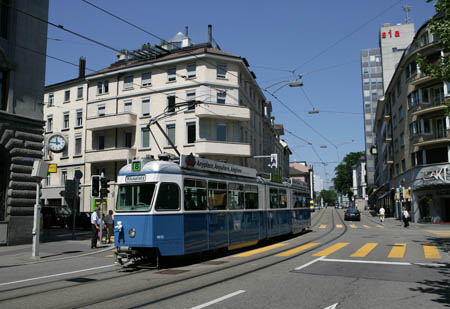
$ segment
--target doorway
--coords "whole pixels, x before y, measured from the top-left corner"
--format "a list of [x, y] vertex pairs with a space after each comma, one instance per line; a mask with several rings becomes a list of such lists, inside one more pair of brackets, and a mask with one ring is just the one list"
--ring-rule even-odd
[[441, 212], [442, 222], [450, 222], [450, 198], [445, 198], [444, 200], [443, 198], [442, 208]]

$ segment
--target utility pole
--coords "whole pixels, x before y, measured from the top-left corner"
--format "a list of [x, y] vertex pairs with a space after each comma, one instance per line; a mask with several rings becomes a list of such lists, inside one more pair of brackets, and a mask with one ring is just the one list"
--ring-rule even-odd
[[405, 5], [404, 6], [403, 4], [402, 9], [405, 13], [406, 17], [405, 20], [406, 24], [409, 24], [410, 23], [409, 14], [410, 10], [411, 12], [411, 6]]

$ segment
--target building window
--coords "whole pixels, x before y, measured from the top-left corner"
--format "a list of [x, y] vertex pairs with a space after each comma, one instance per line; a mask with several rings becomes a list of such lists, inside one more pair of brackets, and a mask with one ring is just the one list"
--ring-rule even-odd
[[82, 127], [83, 123], [83, 110], [81, 109], [77, 109], [76, 112], [76, 127]]
[[227, 125], [225, 124], [216, 124], [216, 140], [219, 141], [227, 141]]
[[132, 75], [130, 76], [125, 76], [124, 78], [124, 82], [123, 89], [133, 89], [133, 77]]
[[100, 116], [105, 116], [105, 104], [100, 104], [102, 105], [98, 105], [97, 108], [97, 115]]
[[404, 111], [402, 106], [400, 106], [399, 111], [399, 121], [401, 121], [404, 117]]
[[222, 63], [217, 63], [217, 78], [226, 78], [227, 69], [227, 65]]
[[[172, 142], [175, 145], [176, 142], [175, 137], [176, 128], [175, 124], [167, 124], [166, 127], [166, 133], [168, 137]], [[167, 145], [170, 145], [170, 143], [171, 142], [167, 141]]]
[[167, 112], [170, 113], [174, 113], [175, 111], [175, 95], [168, 95], [167, 98]]
[[125, 147], [130, 148], [132, 147], [132, 133], [130, 132], [125, 132]]
[[141, 127], [141, 147], [144, 148], [150, 148], [150, 132], [149, 128], [145, 126], [146, 127]]
[[80, 134], [76, 134], [75, 137], [75, 155], [81, 155], [82, 149], [82, 135]]
[[431, 119], [424, 119], [423, 122], [423, 133], [425, 134], [429, 134], [433, 133], [431, 131]]
[[52, 115], [48, 115], [47, 117], [47, 121], [46, 132], [52, 132], [53, 128], [53, 117]]
[[394, 129], [397, 128], [398, 122], [397, 116], [395, 115], [394, 114], [393, 121], [393, 125]]
[[61, 170], [61, 185], [65, 185], [65, 183], [67, 179], [67, 170]]
[[195, 110], [195, 102], [196, 92], [191, 90], [186, 92], [186, 101], [191, 104], [188, 105], [188, 110]]
[[98, 138], [98, 149], [101, 150], [105, 149], [105, 136], [103, 135], [99, 135]]
[[132, 111], [132, 101], [125, 101], [124, 103], [123, 112], [126, 113], [131, 113]]
[[8, 31], [8, 17], [9, 9], [8, 7], [9, 1], [8, 1], [2, 0], [4, 1], [0, 1], [0, 37], [7, 39]]
[[168, 80], [169, 82], [174, 81], [176, 81], [176, 68], [169, 68], [167, 71]]
[[225, 104], [226, 102], [226, 91], [217, 91], [217, 103], [221, 104]]
[[416, 61], [411, 61], [413, 62], [409, 63], [408, 67], [406, 69], [406, 77], [408, 78], [416, 74], [417, 72], [417, 65]]
[[405, 159], [402, 159], [401, 164], [402, 168], [402, 172], [405, 172], [406, 170], [406, 166]]
[[143, 98], [142, 101], [142, 116], [149, 116], [150, 114], [150, 98]]
[[403, 146], [405, 145], [404, 133], [403, 132], [400, 136], [400, 145]]
[[70, 100], [70, 90], [66, 90], [64, 94], [64, 102], [69, 102]]
[[49, 108], [50, 106], [54, 106], [54, 95], [53, 93], [49, 93], [48, 98], [48, 104]]
[[7, 109], [7, 99], [8, 97], [7, 92], [8, 94], [7, 85], [7, 72], [3, 71], [0, 71], [0, 110], [6, 111]]
[[107, 94], [109, 91], [109, 81], [102, 81], [97, 83], [97, 93], [98, 95]]
[[142, 78], [141, 85], [144, 87], [153, 85], [152, 84], [152, 73], [150, 72], [146, 72], [148, 73], [144, 73], [142, 74]]
[[196, 123], [195, 121], [191, 121], [186, 123], [187, 142], [187, 144], [191, 144], [195, 143], [196, 139]]
[[82, 99], [83, 97], [83, 87], [78, 87], [77, 90], [77, 99]]
[[187, 64], [187, 78], [195, 78], [196, 76], [196, 63], [189, 63], [191, 64]]
[[70, 120], [70, 116], [69, 112], [64, 112], [63, 117], [63, 129], [69, 129]]
[[69, 137], [70, 136], [66, 135], [64, 137], [66, 141], [66, 145], [62, 153], [62, 158], [68, 158], [69, 146]]

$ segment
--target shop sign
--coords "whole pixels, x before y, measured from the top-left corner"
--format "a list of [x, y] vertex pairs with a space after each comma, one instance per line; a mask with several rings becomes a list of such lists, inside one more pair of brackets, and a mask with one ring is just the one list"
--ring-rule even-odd
[[440, 180], [444, 182], [447, 182], [447, 175], [448, 169], [446, 166], [433, 170], [424, 172], [423, 175], [423, 180], [427, 181], [430, 180]]
[[216, 161], [213, 160], [196, 157], [192, 155], [181, 155], [180, 161], [180, 165], [182, 168], [186, 168], [204, 171], [214, 172], [248, 177], [256, 177], [257, 173], [255, 169]]

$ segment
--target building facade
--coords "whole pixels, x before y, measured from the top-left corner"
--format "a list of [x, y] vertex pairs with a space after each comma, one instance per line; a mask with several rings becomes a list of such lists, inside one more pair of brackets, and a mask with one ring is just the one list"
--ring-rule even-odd
[[[105, 209], [114, 207], [115, 191], [114, 185], [119, 169], [133, 158], [149, 156], [156, 158], [162, 153], [178, 155], [171, 145], [168, 136], [180, 154], [192, 154], [206, 158], [254, 168], [261, 174], [276, 173], [288, 177], [289, 147], [279, 138], [283, 133], [282, 127], [275, 125], [270, 106], [257, 84], [254, 73], [250, 71], [246, 59], [221, 50], [210, 43], [193, 45], [187, 35], [179, 33], [164, 46], [170, 52], [164, 52], [151, 48], [120, 54], [118, 61], [107, 68], [84, 77], [46, 87], [45, 101], [53, 103], [45, 105], [46, 141], [54, 133], [63, 133], [67, 139], [68, 146], [63, 153], [48, 153], [46, 159], [58, 166], [58, 173], [51, 174], [45, 184], [43, 198], [46, 205], [60, 205], [66, 203], [58, 194], [66, 179], [72, 179], [77, 168], [83, 172], [82, 182], [81, 211], [90, 211], [98, 201], [90, 198], [90, 180], [92, 175], [104, 174], [113, 186], [107, 200]], [[278, 169], [268, 167], [270, 160], [252, 157], [268, 155], [278, 153]]]
[[448, 57], [439, 44], [439, 40], [430, 33], [426, 22], [418, 31], [409, 47], [405, 50], [399, 63], [386, 90], [384, 99], [379, 102], [377, 113], [377, 122], [376, 129], [381, 138], [377, 139], [377, 147], [380, 166], [380, 180], [385, 182], [386, 191], [379, 199], [378, 203], [387, 205], [387, 210], [399, 218], [402, 205], [408, 208], [414, 221], [450, 222], [450, 182], [447, 171], [450, 166], [450, 151], [449, 118], [445, 101], [449, 94], [449, 84], [422, 73], [416, 62], [416, 58], [419, 53], [424, 56], [431, 62], [436, 63], [440, 61], [442, 57]]
[[33, 218], [37, 181], [31, 177], [33, 161], [42, 158], [43, 138], [43, 107], [42, 100], [44, 92], [47, 36], [47, 25], [18, 11], [23, 11], [45, 20], [48, 16], [48, 1], [2, 0], [0, 4], [0, 244], [12, 245], [17, 244], [30, 243], [32, 239]]

